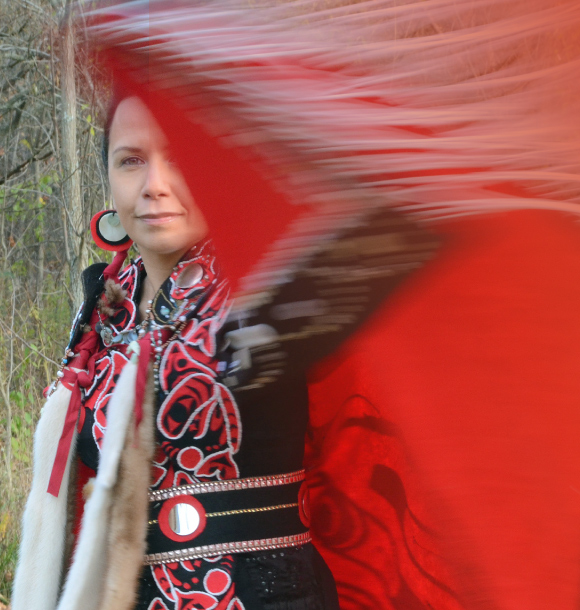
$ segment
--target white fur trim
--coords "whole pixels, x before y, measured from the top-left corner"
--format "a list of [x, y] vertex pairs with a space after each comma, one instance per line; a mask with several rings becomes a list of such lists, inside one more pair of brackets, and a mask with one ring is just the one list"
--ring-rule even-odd
[[107, 408], [107, 428], [101, 453], [99, 467], [92, 494], [85, 506], [81, 529], [72, 563], [61, 599], [58, 605], [58, 610], [97, 610], [100, 606], [103, 581], [107, 563], [107, 545], [110, 508], [113, 488], [117, 478], [119, 462], [134, 405], [137, 365], [129, 361], [124, 367]]
[[[60, 384], [44, 405], [34, 439], [34, 470], [32, 486], [23, 516], [23, 532], [13, 589], [12, 610], [55, 610], [61, 579], [65, 539], [65, 530], [67, 515], [67, 496], [72, 450], [69, 455], [58, 498], [46, 492], [71, 395], [71, 391]], [[70, 447], [74, 447], [76, 432]]]

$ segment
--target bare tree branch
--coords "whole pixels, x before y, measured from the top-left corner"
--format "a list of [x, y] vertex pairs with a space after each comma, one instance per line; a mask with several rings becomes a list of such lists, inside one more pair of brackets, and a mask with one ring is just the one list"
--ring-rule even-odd
[[19, 334], [6, 324], [0, 318], [0, 326], [18, 340], [24, 345], [32, 351], [36, 353], [40, 356], [45, 360], [59, 367], [59, 363], [42, 353], [19, 335]]
[[[50, 150], [46, 153], [41, 155], [40, 152], [32, 155], [27, 159], [18, 165], [7, 172], [4, 177], [0, 177], [0, 186], [3, 185], [10, 179], [16, 175], [20, 174], [29, 164], [35, 161], [44, 160], [48, 158], [54, 154], [52, 150]], [[49, 144], [49, 140], [42, 145], [41, 150]]]

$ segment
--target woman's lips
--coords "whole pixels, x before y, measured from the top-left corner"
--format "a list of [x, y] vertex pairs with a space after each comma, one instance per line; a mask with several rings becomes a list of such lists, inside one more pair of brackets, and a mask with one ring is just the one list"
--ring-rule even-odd
[[171, 222], [180, 216], [182, 214], [174, 213], [161, 213], [157, 214], [146, 214], [137, 217], [144, 222], [149, 225], [162, 225]]

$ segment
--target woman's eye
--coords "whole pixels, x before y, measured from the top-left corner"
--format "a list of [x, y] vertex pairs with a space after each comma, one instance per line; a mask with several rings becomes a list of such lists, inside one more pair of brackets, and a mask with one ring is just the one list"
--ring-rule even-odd
[[139, 165], [143, 163], [142, 159], [138, 157], [133, 156], [122, 159], [121, 164], [123, 166], [130, 166]]

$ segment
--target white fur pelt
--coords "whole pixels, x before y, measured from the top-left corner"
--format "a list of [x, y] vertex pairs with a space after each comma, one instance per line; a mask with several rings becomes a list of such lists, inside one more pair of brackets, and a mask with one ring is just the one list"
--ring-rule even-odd
[[117, 479], [119, 464], [134, 406], [137, 365], [129, 361], [123, 369], [107, 409], [107, 430], [104, 438], [97, 475], [92, 493], [85, 505], [81, 528], [71, 567], [68, 573], [63, 592], [57, 607], [58, 610], [100, 610], [103, 587], [108, 561], [108, 538], [110, 510], [113, 492]]
[[[71, 455], [69, 455], [58, 498], [47, 492], [48, 485], [57, 448], [71, 396], [71, 392], [61, 384], [45, 403], [34, 439], [34, 470], [32, 487], [23, 516], [22, 537], [11, 602], [13, 610], [55, 610], [62, 576], [65, 541], [65, 529], [67, 518], [67, 492], [70, 473]], [[76, 431], [71, 446], [75, 446]]]
[[[35, 435], [33, 483], [23, 518], [23, 534], [12, 599], [12, 610], [130, 610], [135, 602], [137, 580], [141, 570], [146, 541], [150, 471], [154, 449], [153, 400], [153, 375], [149, 375], [143, 406], [143, 418], [136, 432], [133, 417], [137, 365], [129, 361], [123, 369], [107, 409], [107, 425], [97, 475], [86, 503], [79, 536], [68, 574], [62, 575], [65, 562], [67, 520], [71, 518], [71, 506], [66, 497], [74, 494], [74, 480], [71, 486], [71, 463], [74, 451], [70, 452], [58, 499], [47, 493], [47, 489], [58, 442], [72, 393], [61, 384], [46, 403]], [[63, 579], [62, 593], [59, 599]]]

